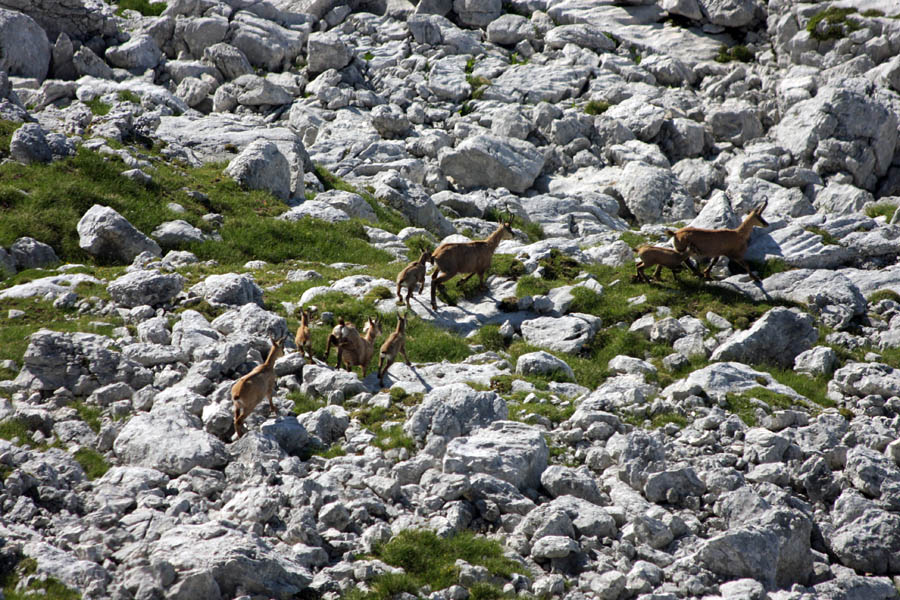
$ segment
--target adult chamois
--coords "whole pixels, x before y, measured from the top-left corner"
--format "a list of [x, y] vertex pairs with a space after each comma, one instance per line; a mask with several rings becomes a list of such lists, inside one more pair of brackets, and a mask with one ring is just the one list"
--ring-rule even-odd
[[378, 368], [378, 374], [380, 385], [384, 387], [384, 376], [389, 368], [396, 359], [398, 354], [402, 354], [406, 365], [411, 366], [405, 348], [406, 334], [407, 316], [399, 315], [396, 328], [380, 348], [380, 354]]
[[403, 304], [403, 298], [401, 294], [402, 287], [406, 287], [408, 291], [405, 302], [408, 309], [410, 306], [410, 299], [417, 285], [419, 286], [419, 295], [424, 291], [425, 278], [427, 267], [427, 262], [431, 261], [433, 263], [432, 255], [428, 250], [424, 250], [416, 261], [409, 263], [397, 276], [396, 280], [397, 288], [398, 304]]
[[747, 215], [739, 226], [733, 229], [707, 229], [692, 227], [684, 227], [676, 231], [666, 230], [667, 235], [674, 238], [675, 251], [693, 256], [713, 259], [702, 273], [702, 278], [709, 279], [711, 270], [721, 256], [725, 256], [741, 265], [758, 284], [760, 280], [745, 261], [744, 257], [752, 230], [756, 226], [765, 227], [769, 225], [761, 215], [767, 204], [766, 200]]
[[511, 213], [506, 221], [502, 220], [495, 231], [486, 239], [460, 243], [443, 243], [432, 253], [433, 261], [436, 266], [431, 275], [431, 304], [433, 310], [437, 310], [436, 297], [437, 288], [456, 275], [461, 273], [468, 274], [461, 282], [465, 282], [475, 274], [479, 275], [481, 288], [485, 286], [485, 276], [491, 264], [492, 257], [502, 239], [514, 238], [514, 234], [511, 226], [512, 218]]
[[358, 333], [357, 329], [351, 325], [343, 327], [340, 333], [341, 337], [335, 341], [338, 351], [337, 367], [339, 367], [342, 361], [349, 372], [352, 366], [361, 366], [361, 377], [364, 378], [369, 364], [374, 354], [376, 337], [381, 334], [381, 318], [373, 319], [369, 317], [366, 331], [362, 336]]
[[268, 398], [272, 414], [277, 416], [278, 412], [273, 400], [276, 378], [274, 367], [276, 360], [284, 355], [284, 342], [287, 337], [282, 337], [276, 340], [270, 338], [272, 345], [264, 362], [256, 367], [249, 373], [240, 378], [231, 388], [234, 416], [234, 426], [238, 439], [243, 435], [243, 423], [263, 398]]
[[664, 267], [670, 268], [675, 278], [677, 272], [686, 264], [696, 275], [701, 276], [700, 272], [692, 263], [687, 253], [682, 253], [667, 247], [641, 245], [635, 249], [638, 259], [636, 263], [636, 274], [633, 278], [633, 281], [651, 282], [643, 270], [648, 267], [657, 266], [652, 278], [661, 282], [661, 272]]

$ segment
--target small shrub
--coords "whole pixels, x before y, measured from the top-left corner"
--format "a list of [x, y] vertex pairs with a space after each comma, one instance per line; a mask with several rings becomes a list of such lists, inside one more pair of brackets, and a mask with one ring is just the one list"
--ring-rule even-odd
[[884, 17], [885, 13], [878, 9], [869, 9], [862, 12], [861, 15], [865, 17], [871, 18]]
[[497, 325], [483, 325], [478, 331], [475, 336], [471, 339], [476, 343], [483, 345], [487, 351], [501, 351], [505, 349], [506, 343]]
[[609, 102], [604, 101], [590, 100], [586, 105], [584, 110], [586, 114], [591, 115], [597, 115], [605, 113], [609, 109], [611, 105]]
[[[860, 28], [860, 24], [853, 20], [846, 18], [850, 15], [857, 12], [857, 8], [842, 8], [831, 6], [825, 10], [814, 15], [806, 25], [806, 29], [810, 34], [811, 37], [819, 41], [823, 41], [843, 38], [850, 32], [854, 31]], [[825, 25], [820, 28], [820, 24], [824, 21]]]
[[881, 216], [885, 217], [886, 222], [890, 222], [892, 219], [898, 207], [894, 204], [880, 202], [878, 203], [872, 204], [866, 207], [865, 214], [871, 218], [875, 218]]
[[363, 59], [367, 61], [371, 61], [374, 57], [373, 53], [368, 51], [363, 55]]
[[828, 231], [821, 228], [812, 226], [807, 226], [805, 230], [821, 237], [823, 245], [839, 245], [838, 240], [830, 233]]
[[737, 45], [729, 48], [728, 46], [722, 45], [719, 50], [718, 54], [715, 58], [716, 61], [720, 63], [727, 63], [732, 61], [736, 61], [748, 63], [753, 61], [755, 57], [752, 51], [743, 45]]
[[900, 303], [900, 294], [892, 290], [887, 289], [883, 289], [875, 292], [868, 297], [867, 300], [870, 305], [875, 305], [884, 300], [891, 300]]

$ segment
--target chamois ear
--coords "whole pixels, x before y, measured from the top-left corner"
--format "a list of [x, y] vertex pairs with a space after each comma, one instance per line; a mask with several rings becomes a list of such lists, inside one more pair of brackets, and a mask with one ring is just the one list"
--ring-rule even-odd
[[766, 199], [755, 209], [755, 213], [758, 215], [762, 214], [766, 208], [767, 207], [768, 199]]

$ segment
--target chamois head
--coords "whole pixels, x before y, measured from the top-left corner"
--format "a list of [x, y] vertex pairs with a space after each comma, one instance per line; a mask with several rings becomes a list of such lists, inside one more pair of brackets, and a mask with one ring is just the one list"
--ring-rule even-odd
[[770, 224], [761, 216], [767, 205], [768, 200], [765, 200], [748, 214], [747, 220], [751, 221], [754, 226], [766, 227]]
[[287, 336], [282, 336], [276, 339], [276, 338], [270, 336], [269, 338], [272, 345], [266, 360], [269, 361], [274, 361], [283, 356], [284, 356], [284, 344]]
[[434, 259], [430, 250], [423, 250], [421, 253], [419, 258], [417, 262], [424, 265], [428, 262], [434, 263]]
[[364, 332], [365, 335], [369, 336], [373, 339], [382, 333], [381, 327], [381, 317], [373, 318], [369, 316]]

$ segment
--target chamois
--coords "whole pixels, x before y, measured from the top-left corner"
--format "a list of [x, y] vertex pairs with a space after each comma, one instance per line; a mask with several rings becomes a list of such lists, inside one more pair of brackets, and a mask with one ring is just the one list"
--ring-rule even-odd
[[465, 282], [475, 274], [479, 275], [481, 288], [485, 286], [485, 276], [491, 264], [492, 257], [501, 240], [515, 237], [511, 226], [512, 218], [510, 214], [508, 221], [501, 221], [496, 230], [487, 239], [460, 243], [443, 243], [432, 253], [433, 261], [436, 266], [431, 275], [431, 304], [433, 310], [437, 310], [436, 293], [438, 287], [459, 273], [465, 273], [469, 274], [461, 281]]
[[710, 272], [720, 256], [725, 256], [741, 265], [758, 284], [760, 280], [744, 260], [744, 256], [752, 230], [754, 226], [766, 227], [769, 223], [760, 216], [768, 204], [766, 200], [747, 215], [739, 227], [732, 229], [706, 229], [691, 227], [684, 227], [676, 231], [666, 230], [667, 235], [674, 238], [674, 246], [676, 251], [695, 256], [713, 259], [703, 272], [702, 277], [706, 279], [710, 279]]
[[338, 317], [338, 323], [333, 329], [327, 340], [324, 360], [327, 365], [331, 347], [334, 346], [337, 350], [338, 355], [336, 365], [339, 369], [340, 366], [341, 352], [339, 345], [340, 340], [349, 334], [348, 330], [352, 329], [354, 333], [358, 334], [355, 327], [352, 323], [346, 323], [342, 317]]
[[398, 304], [403, 304], [403, 298], [401, 293], [402, 287], [406, 287], [408, 291], [405, 302], [408, 308], [410, 307], [410, 299], [418, 283], [420, 295], [424, 291], [426, 268], [426, 263], [433, 260], [430, 252], [426, 250], [421, 253], [419, 259], [410, 263], [398, 274], [396, 279], [397, 287]]
[[305, 307], [301, 312], [301, 322], [298, 328], [295, 339], [295, 343], [302, 356], [305, 351], [311, 365], [313, 362], [313, 356], [311, 351], [312, 347], [311, 338], [311, 334], [309, 326], [311, 310]]
[[380, 385], [384, 387], [384, 376], [397, 357], [398, 353], [402, 353], [406, 365], [411, 366], [405, 349], [407, 316], [400, 315], [395, 329], [381, 347], [378, 368], [378, 374]]
[[691, 262], [687, 253], [682, 253], [667, 247], [642, 245], [634, 250], [638, 256], [636, 266], [637, 272], [632, 281], [642, 281], [646, 283], [651, 283], [643, 269], [654, 266], [657, 267], [653, 275], [654, 280], [661, 281], [661, 272], [664, 267], [668, 267], [672, 272], [674, 278], [685, 264], [700, 277], [701, 274]]
[[276, 360], [284, 355], [284, 346], [285, 336], [278, 339], [271, 339], [272, 345], [264, 362], [242, 377], [232, 386], [231, 391], [233, 401], [234, 421], [235, 431], [239, 439], [243, 434], [243, 423], [263, 398], [268, 398], [272, 414], [277, 416], [278, 412], [273, 401], [273, 397], [276, 379], [274, 367]]
[[363, 336], [360, 336], [355, 327], [348, 327], [343, 330], [343, 337], [337, 341], [338, 353], [338, 369], [342, 358], [347, 371], [350, 371], [352, 366], [360, 366], [362, 379], [364, 378], [369, 364], [374, 354], [375, 340], [381, 333], [380, 318], [374, 320], [370, 317], [368, 321], [368, 326]]

